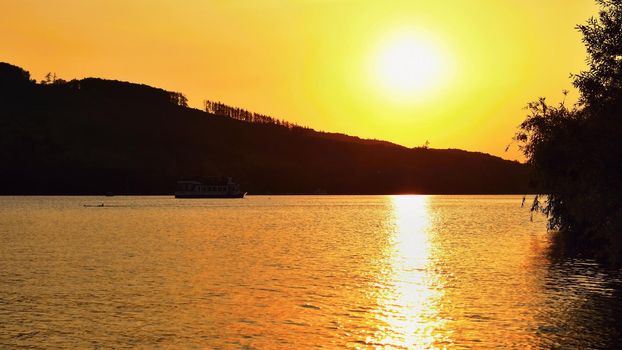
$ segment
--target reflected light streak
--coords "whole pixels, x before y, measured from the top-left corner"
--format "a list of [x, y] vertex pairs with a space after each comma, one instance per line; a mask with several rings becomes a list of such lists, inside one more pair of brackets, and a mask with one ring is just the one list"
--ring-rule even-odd
[[379, 320], [387, 326], [377, 333], [373, 342], [379, 348], [391, 348], [428, 349], [442, 348], [450, 343], [445, 339], [440, 339], [443, 322], [439, 316], [438, 306], [443, 293], [442, 282], [435, 272], [431, 259], [432, 244], [430, 240], [431, 236], [429, 229], [431, 224], [427, 196], [396, 196], [392, 198], [394, 222], [392, 242], [387, 248], [389, 270], [385, 284], [387, 288], [378, 301], [380, 309]]

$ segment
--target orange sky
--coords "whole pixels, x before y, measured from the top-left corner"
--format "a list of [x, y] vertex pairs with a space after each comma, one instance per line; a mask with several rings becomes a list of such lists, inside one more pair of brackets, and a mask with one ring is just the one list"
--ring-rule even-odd
[[23, 67], [39, 80], [50, 71], [65, 79], [93, 76], [143, 83], [185, 93], [193, 106], [199, 107], [205, 97], [322, 130], [387, 140], [411, 147], [421, 145], [428, 139], [433, 148], [458, 148], [485, 152], [512, 159], [520, 158], [517, 149], [503, 152], [525, 114], [523, 106], [542, 95], [558, 102], [562, 90], [571, 88], [570, 74], [584, 68], [585, 51], [575, 26], [597, 13], [593, 0], [358, 0], [233, 0], [229, 1], [207, 0], [1, 0], [0, 5], [0, 60]]

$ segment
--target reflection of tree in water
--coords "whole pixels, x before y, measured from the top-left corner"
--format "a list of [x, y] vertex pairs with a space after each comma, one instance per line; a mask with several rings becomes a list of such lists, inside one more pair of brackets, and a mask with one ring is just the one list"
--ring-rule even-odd
[[568, 349], [573, 348], [592, 349], [606, 349], [613, 348], [617, 345], [622, 344], [622, 272], [618, 270], [609, 270], [596, 263], [594, 260], [568, 256], [562, 257], [558, 256], [552, 258], [543, 281], [544, 292], [546, 296], [545, 303], [541, 310], [535, 331], [543, 348], [553, 348]]

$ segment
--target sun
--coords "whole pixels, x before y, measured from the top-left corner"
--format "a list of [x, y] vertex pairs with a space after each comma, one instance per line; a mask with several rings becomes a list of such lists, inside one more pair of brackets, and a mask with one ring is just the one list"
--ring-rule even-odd
[[446, 58], [439, 46], [432, 40], [413, 35], [402, 34], [383, 40], [377, 48], [372, 61], [372, 69], [374, 77], [374, 85], [384, 93], [396, 98], [414, 98], [428, 96], [442, 86], [446, 79], [446, 74], [449, 69]]

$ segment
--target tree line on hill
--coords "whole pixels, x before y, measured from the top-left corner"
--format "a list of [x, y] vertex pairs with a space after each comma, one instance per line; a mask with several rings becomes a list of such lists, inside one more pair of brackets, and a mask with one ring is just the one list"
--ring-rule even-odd
[[188, 107], [183, 94], [138, 84], [94, 78], [66, 81], [52, 78], [42, 83], [35, 82], [23, 68], [0, 62], [0, 194], [104, 194], [108, 192], [119, 194], [173, 194], [178, 179], [211, 176], [231, 176], [250, 194], [320, 193], [337, 194], [455, 193], [526, 193], [528, 166], [477, 152], [418, 148], [412, 149], [379, 140], [366, 140], [342, 134], [320, 132], [221, 104], [210, 103], [208, 112]]
[[203, 100], [204, 110], [208, 113], [221, 116], [225, 116], [234, 119], [250, 123], [261, 124], [269, 124], [281, 126], [291, 129], [293, 128], [310, 130], [310, 128], [301, 126], [297, 124], [289, 122], [285, 120], [275, 118], [267, 115], [249, 111], [245, 109], [224, 104], [224, 103], [207, 100]]

